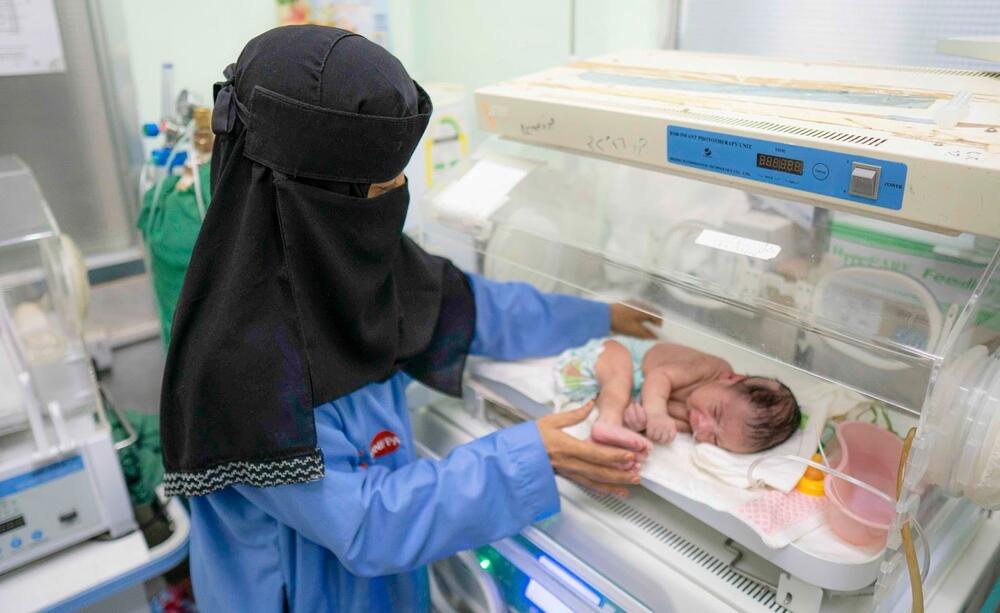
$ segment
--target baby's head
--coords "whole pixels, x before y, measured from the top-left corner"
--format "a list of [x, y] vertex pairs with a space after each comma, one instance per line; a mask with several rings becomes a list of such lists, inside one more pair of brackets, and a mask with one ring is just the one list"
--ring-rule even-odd
[[704, 385], [692, 391], [687, 401], [689, 411], [688, 418], [694, 438], [700, 442], [708, 442], [736, 453], [753, 453], [773, 448], [790, 438], [800, 424], [801, 413], [797, 400], [789, 388], [774, 378], [729, 375], [716, 381]]

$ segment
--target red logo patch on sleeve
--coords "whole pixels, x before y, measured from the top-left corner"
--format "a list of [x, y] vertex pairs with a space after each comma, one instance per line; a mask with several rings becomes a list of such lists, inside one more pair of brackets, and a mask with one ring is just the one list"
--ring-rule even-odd
[[385, 430], [375, 435], [370, 444], [370, 455], [373, 460], [396, 452], [400, 446], [400, 438], [393, 432]]

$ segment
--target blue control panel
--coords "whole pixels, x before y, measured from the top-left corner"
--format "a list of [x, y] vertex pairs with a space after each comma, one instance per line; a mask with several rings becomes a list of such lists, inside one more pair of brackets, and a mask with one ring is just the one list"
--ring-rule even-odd
[[894, 210], [901, 210], [906, 182], [907, 169], [906, 164], [818, 149], [677, 126], [667, 126], [666, 152], [667, 160], [671, 163], [755, 181], [841, 199], [861, 204]]
[[19, 492], [40, 486], [61, 478], [67, 475], [84, 470], [84, 463], [81, 456], [77, 455], [69, 458], [8, 479], [0, 482], [0, 499]]

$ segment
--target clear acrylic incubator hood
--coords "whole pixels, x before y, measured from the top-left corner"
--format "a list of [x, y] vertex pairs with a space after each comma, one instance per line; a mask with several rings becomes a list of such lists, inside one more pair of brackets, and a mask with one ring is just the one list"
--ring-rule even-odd
[[658, 50], [622, 52], [551, 69], [477, 90], [474, 104], [480, 127], [494, 135], [464, 165], [434, 186], [421, 205], [417, 227], [423, 244], [495, 279], [530, 281], [541, 289], [633, 303], [657, 312], [690, 343], [725, 347], [864, 395], [903, 433], [916, 427], [884, 554], [868, 566], [862, 583], [874, 585], [875, 604], [890, 608], [906, 588], [901, 529], [909, 519], [919, 519], [932, 546], [960, 520], [974, 523], [1000, 507], [1000, 100], [1000, 72], [821, 64]]

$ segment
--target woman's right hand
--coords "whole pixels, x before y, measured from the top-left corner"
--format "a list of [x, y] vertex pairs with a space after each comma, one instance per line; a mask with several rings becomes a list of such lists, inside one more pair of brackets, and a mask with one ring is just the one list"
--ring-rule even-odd
[[[592, 401], [577, 409], [548, 415], [535, 421], [555, 472], [599, 493], [627, 496], [629, 491], [622, 485], [635, 485], [641, 481], [637, 472], [639, 466], [635, 453], [619, 448], [596, 443], [591, 440], [582, 441], [562, 431], [562, 429], [584, 421], [595, 406]], [[621, 467], [634, 467], [627, 471]]]

